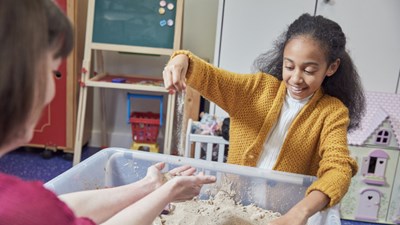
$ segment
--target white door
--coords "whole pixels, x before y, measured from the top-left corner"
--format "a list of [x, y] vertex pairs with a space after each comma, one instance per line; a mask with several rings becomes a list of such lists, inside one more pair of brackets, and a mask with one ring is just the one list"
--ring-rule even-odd
[[[282, 32], [286, 30], [287, 26], [303, 13], [307, 12], [313, 15], [315, 6], [315, 0], [303, 0], [299, 1], [287, 0], [249, 0], [245, 1], [241, 0], [220, 0], [219, 6], [216, 45], [214, 60], [214, 64], [219, 67], [228, 70], [240, 73], [249, 73], [256, 57], [272, 48], [273, 43]], [[220, 116], [225, 116], [228, 114], [211, 102], [210, 107], [210, 113]]]
[[347, 37], [347, 46], [350, 50], [350, 54], [357, 68], [364, 86], [365, 90], [396, 93], [396, 89], [399, 84], [400, 58], [400, 0], [329, 0], [327, 1], [318, 1], [317, 10], [317, 15], [322, 15], [339, 23]]

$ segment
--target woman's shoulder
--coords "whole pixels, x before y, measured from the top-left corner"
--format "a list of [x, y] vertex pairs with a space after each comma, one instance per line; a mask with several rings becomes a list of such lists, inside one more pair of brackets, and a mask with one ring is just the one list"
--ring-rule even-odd
[[52, 224], [60, 224], [70, 225], [75, 224], [76, 217], [66, 204], [60, 200], [54, 193], [44, 187], [42, 182], [36, 181], [25, 181], [17, 177], [12, 176], [0, 173], [0, 224], [39, 224], [43, 225]]
[[[4, 198], [3, 193], [8, 193], [9, 195], [14, 196], [16, 200], [20, 198], [22, 198], [29, 197], [31, 193], [36, 193], [36, 195], [54, 195], [54, 194], [43, 187], [43, 183], [39, 181], [25, 181], [20, 178], [0, 173], [0, 193]], [[34, 198], [34, 196], [33, 196], [29, 198]], [[24, 193], [23, 195], [20, 193]]]

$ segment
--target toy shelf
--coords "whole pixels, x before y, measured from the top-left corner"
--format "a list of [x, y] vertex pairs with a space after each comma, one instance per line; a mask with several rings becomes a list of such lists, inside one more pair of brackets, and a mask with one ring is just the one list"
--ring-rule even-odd
[[[143, 93], [151, 95], [160, 94], [167, 96], [163, 153], [167, 155], [171, 153], [175, 100], [175, 94], [169, 94], [163, 86], [162, 77], [160, 68], [159, 80], [141, 75], [133, 74], [129, 75], [113, 74], [105, 70], [103, 52], [118, 52], [149, 55], [150, 56], [170, 55], [181, 47], [181, 42], [183, 15], [183, 0], [170, 0], [169, 3], [176, 6], [167, 10], [164, 14], [158, 13], [161, 6], [159, 0], [141, 0], [117, 1], [110, 5], [108, 0], [89, 0], [87, 18], [84, 56], [82, 65], [79, 100], [77, 118], [75, 142], [74, 165], [78, 164], [81, 159], [81, 148], [82, 144], [88, 92], [89, 87], [100, 88], [101, 101], [104, 101], [104, 90], [109, 88]], [[101, 125], [102, 141], [102, 146], [108, 146], [107, 135], [105, 102], [100, 102]], [[175, 23], [168, 25], [166, 20], [171, 20]], [[141, 10], [144, 14], [136, 13]], [[146, 10], [150, 8], [154, 10]]]
[[127, 52], [132, 52], [146, 54], [170, 55], [173, 53], [172, 49], [159, 48], [143, 47], [138, 46], [118, 45], [113, 44], [95, 43], [91, 43], [91, 49], [96, 50], [112, 51]]
[[[159, 93], [166, 93], [168, 92], [165, 88], [163, 84], [163, 80], [157, 79], [147, 78], [143, 75], [123, 75], [109, 74], [99, 74], [91, 78], [85, 82], [85, 86], [96, 87], [112, 88], [119, 89], [132, 90], [152, 92]], [[122, 79], [125, 81], [121, 83], [112, 81], [116, 79]]]

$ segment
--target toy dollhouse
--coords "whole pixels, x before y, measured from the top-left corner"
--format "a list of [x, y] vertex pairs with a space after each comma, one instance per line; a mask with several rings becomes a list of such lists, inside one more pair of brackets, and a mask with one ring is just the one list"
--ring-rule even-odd
[[368, 221], [380, 223], [393, 224], [400, 224], [400, 95], [390, 93], [366, 92], [366, 111], [361, 124], [360, 128], [348, 134], [348, 141], [351, 154], [357, 161], [359, 166], [359, 171], [353, 178], [348, 192], [341, 202], [341, 217], [344, 219]]

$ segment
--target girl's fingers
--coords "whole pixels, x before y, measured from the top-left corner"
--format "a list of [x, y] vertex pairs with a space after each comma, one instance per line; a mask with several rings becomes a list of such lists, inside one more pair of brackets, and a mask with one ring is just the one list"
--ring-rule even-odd
[[185, 90], [186, 88], [186, 74], [188, 69], [189, 59], [186, 55], [182, 54], [180, 54], [175, 57], [168, 62], [168, 65], [166, 65], [163, 71], [164, 84], [166, 89], [171, 93], [175, 93], [176, 91], [180, 92]]
[[163, 71], [163, 75], [164, 83], [165, 88], [170, 91], [171, 94], [175, 93], [177, 91], [179, 92], [185, 89], [186, 88], [186, 84], [183, 82], [182, 81], [182, 77], [184, 77], [184, 75], [182, 75], [182, 70], [175, 66], [166, 66]]
[[164, 85], [167, 90], [175, 90], [172, 79], [172, 73], [166, 68], [164, 68], [163, 73], [163, 75]]
[[175, 90], [179, 91], [179, 92], [183, 90], [181, 82], [182, 71], [181, 70], [183, 69], [174, 66], [170, 66], [172, 67], [167, 68], [171, 70], [172, 78], [172, 82], [175, 88]]
[[180, 80], [182, 87], [183, 88], [181, 89], [186, 90], [186, 80], [187, 66], [185, 69], [183, 66], [181, 73], [182, 75], [180, 76], [181, 82]]

